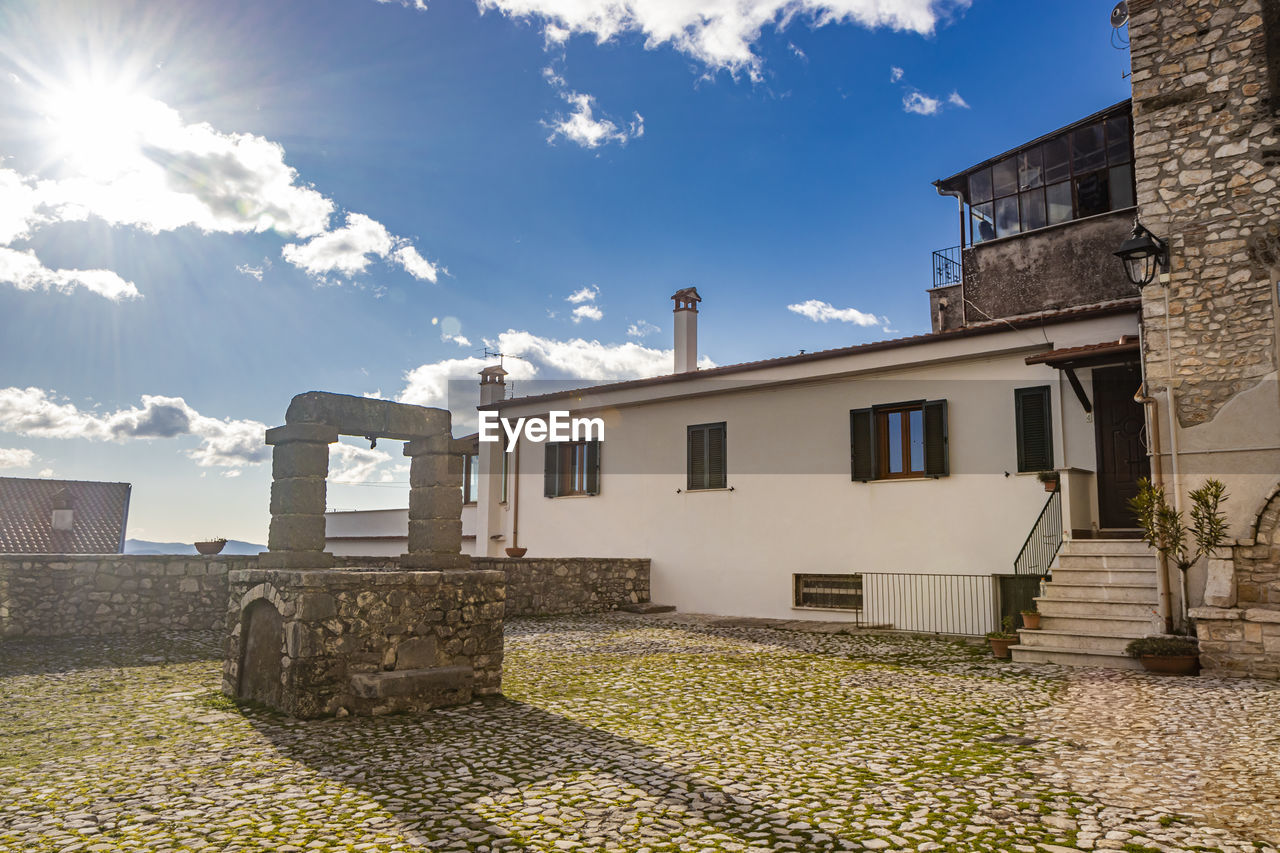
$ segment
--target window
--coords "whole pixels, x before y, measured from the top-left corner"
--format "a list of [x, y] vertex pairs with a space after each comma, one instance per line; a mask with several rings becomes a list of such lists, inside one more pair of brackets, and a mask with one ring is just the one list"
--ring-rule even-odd
[[1061, 134], [1041, 144], [1024, 149], [968, 175], [970, 245], [1135, 205], [1134, 181], [1132, 163], [1132, 138], [1129, 115], [1116, 115]]
[[1033, 387], [1014, 389], [1017, 438], [1017, 471], [1022, 472], [1036, 472], [1054, 469], [1051, 411], [1051, 401], [1050, 386]]
[[835, 574], [794, 574], [794, 606], [830, 609], [855, 610], [863, 610], [863, 589], [862, 574], [843, 575]]
[[586, 441], [547, 443], [545, 447], [544, 497], [556, 497], [574, 495], [594, 495], [599, 493], [600, 473], [600, 441]]
[[852, 480], [859, 481], [947, 476], [949, 472], [947, 417], [947, 401], [939, 400], [902, 403], [851, 410], [850, 415]]
[[479, 470], [479, 457], [477, 453], [464, 456], [463, 503], [476, 503], [478, 494]]
[[722, 422], [687, 427], [687, 490], [724, 489], [727, 485], [726, 442], [726, 424]]

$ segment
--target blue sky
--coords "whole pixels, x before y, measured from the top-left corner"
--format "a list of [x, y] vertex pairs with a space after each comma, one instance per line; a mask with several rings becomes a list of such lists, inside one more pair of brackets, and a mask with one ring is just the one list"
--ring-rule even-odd
[[[928, 0], [439, 0], [412, 2], [7, 2], [0, 26], [0, 474], [133, 482], [130, 536], [166, 541], [218, 536], [265, 541], [270, 469], [261, 429], [280, 423], [291, 395], [319, 389], [442, 406], [446, 379], [475, 377], [486, 341], [525, 359], [507, 362], [518, 380], [573, 377], [594, 381], [670, 372], [670, 293], [693, 284], [703, 296], [700, 354], [717, 365], [926, 332], [930, 251], [957, 243], [955, 202], [937, 196], [930, 182], [1129, 96], [1127, 54], [1111, 47], [1110, 2], [932, 2]], [[405, 469], [395, 453], [350, 442], [334, 454], [329, 504], [340, 509], [403, 505]]]

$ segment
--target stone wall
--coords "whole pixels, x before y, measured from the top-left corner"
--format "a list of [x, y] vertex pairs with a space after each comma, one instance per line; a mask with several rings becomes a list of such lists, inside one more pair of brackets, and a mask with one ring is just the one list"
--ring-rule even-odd
[[627, 605], [650, 601], [650, 559], [644, 558], [472, 558], [472, 567], [504, 571], [506, 579], [506, 616], [541, 616], [607, 612]]
[[343, 568], [318, 570], [254, 569], [231, 572], [226, 617], [230, 635], [224, 667], [223, 690], [229, 696], [257, 700], [294, 717], [307, 718], [415, 711], [467, 702], [476, 696], [497, 694], [501, 688], [503, 648], [503, 573], [496, 571], [457, 570], [431, 571]]
[[164, 630], [206, 630], [221, 627], [225, 621], [229, 570], [256, 565], [256, 556], [54, 555], [0, 555], [0, 637], [83, 636], [139, 633]]
[[[1280, 274], [1280, 164], [1279, 93], [1272, 91], [1280, 58], [1276, 54], [1279, 0], [1130, 0], [1135, 165], [1142, 223], [1170, 244], [1169, 307], [1166, 317], [1164, 287], [1157, 282], [1144, 290], [1146, 370], [1156, 389], [1175, 384], [1179, 422], [1186, 427], [1211, 421], [1225, 403], [1276, 369], [1275, 277]], [[1166, 360], [1166, 346], [1172, 344], [1172, 375]]]

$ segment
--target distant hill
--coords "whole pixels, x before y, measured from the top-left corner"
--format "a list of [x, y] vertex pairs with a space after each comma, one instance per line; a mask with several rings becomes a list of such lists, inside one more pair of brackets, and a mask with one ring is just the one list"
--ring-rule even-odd
[[[126, 539], [124, 554], [155, 555], [193, 555], [197, 553], [196, 549], [192, 543], [167, 542], [158, 542], [136, 539]], [[256, 555], [268, 549], [263, 545], [236, 540], [228, 540], [220, 554], [227, 555]]]

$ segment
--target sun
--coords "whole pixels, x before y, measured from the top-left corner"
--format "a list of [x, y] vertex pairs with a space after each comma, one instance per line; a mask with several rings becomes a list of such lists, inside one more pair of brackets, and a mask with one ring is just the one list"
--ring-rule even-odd
[[162, 107], [135, 86], [120, 80], [88, 79], [51, 89], [43, 99], [42, 108], [51, 145], [50, 154], [75, 173], [95, 179], [109, 179], [131, 170], [142, 156], [149, 132], [155, 125], [157, 107]]

